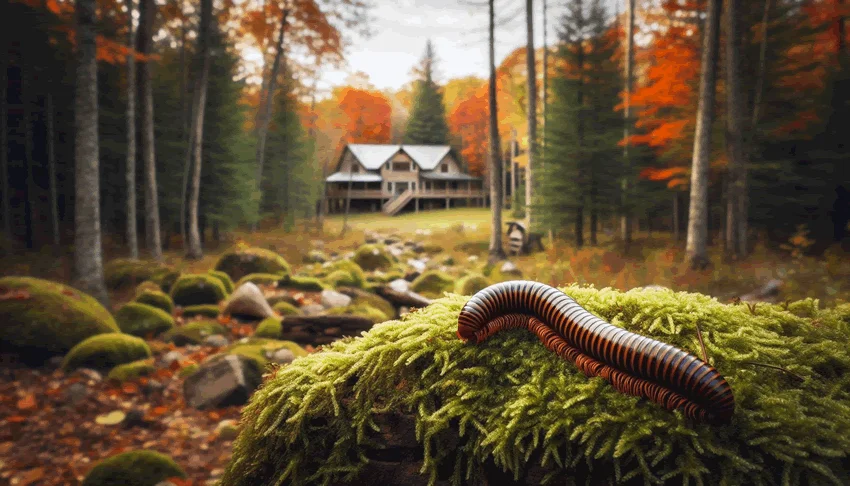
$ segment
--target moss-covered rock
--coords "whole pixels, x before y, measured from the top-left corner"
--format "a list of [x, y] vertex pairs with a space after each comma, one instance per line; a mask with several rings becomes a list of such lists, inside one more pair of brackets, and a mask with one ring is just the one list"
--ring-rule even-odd
[[[573, 286], [562, 289], [583, 307], [618, 326], [699, 354], [698, 323], [712, 363], [727, 380], [735, 393], [736, 409], [730, 425], [699, 424], [644, 399], [619, 393], [602, 378], [588, 378], [573, 365], [546, 349], [534, 335], [523, 329], [501, 331], [481, 344], [462, 343], [457, 337], [457, 315], [468, 298], [454, 294], [400, 320], [377, 325], [360, 337], [336, 342], [277, 371], [252, 398], [243, 411], [242, 429], [222, 483], [232, 486], [286, 482], [293, 485], [340, 481], [345, 473], [363, 471], [371, 452], [359, 438], [380, 410], [411, 415], [419, 433], [410, 437], [425, 449], [424, 478], [442, 476], [453, 484], [478, 483], [487, 465], [502, 478], [522, 477], [532, 468], [538, 478], [545, 473], [560, 484], [577, 477], [598, 484], [849, 484], [850, 424], [850, 306], [842, 310], [818, 310], [814, 317], [798, 317], [779, 305], [759, 304], [753, 313], [746, 305], [724, 305], [706, 295], [670, 292], [598, 290]], [[778, 370], [748, 365], [751, 360], [782, 367], [804, 378], [800, 381]]]
[[[365, 275], [362, 268], [354, 262], [350, 260], [340, 260], [323, 267], [328, 273], [325, 279], [335, 287], [342, 286], [349, 286], [362, 288], [365, 282]], [[337, 272], [341, 272], [339, 271], [347, 273], [348, 275], [347, 279]]]
[[150, 280], [146, 280], [135, 287], [135, 295], [138, 296], [147, 291], [161, 292], [163, 291], [162, 287], [158, 284]]
[[411, 290], [424, 296], [431, 298], [440, 298], [444, 292], [453, 290], [455, 283], [454, 278], [442, 272], [436, 271], [427, 271], [415, 279], [411, 285]]
[[227, 294], [231, 294], [235, 288], [234, 284], [232, 280], [228, 274], [224, 272], [215, 270], [211, 270], [207, 273], [212, 276], [220, 280], [225, 289]]
[[236, 282], [235, 287], [237, 288], [246, 283], [250, 282], [260, 286], [275, 286], [285, 278], [275, 274], [259, 273], [253, 273], [243, 277]]
[[291, 274], [291, 267], [283, 257], [272, 251], [260, 248], [249, 247], [247, 248], [238, 248], [222, 255], [215, 267], [215, 270], [227, 273], [232, 279], [237, 280], [246, 275], [254, 273], [265, 273], [283, 276]]
[[307, 292], [320, 292], [326, 288], [318, 278], [306, 276], [291, 276], [291, 277], [279, 283], [279, 287], [287, 288]]
[[373, 293], [364, 291], [353, 293], [348, 293], [342, 288], [343, 293], [346, 293], [353, 298], [351, 305], [368, 305], [380, 311], [391, 319], [396, 313], [396, 309], [389, 301]]
[[351, 305], [329, 309], [325, 314], [332, 315], [349, 315], [367, 318], [374, 323], [379, 323], [384, 322], [390, 319], [388, 315], [382, 311], [368, 304]]
[[156, 371], [153, 359], [148, 359], [140, 360], [116, 366], [109, 371], [107, 378], [114, 381], [121, 382], [128, 381], [151, 375]]
[[174, 303], [170, 296], [161, 291], [151, 290], [143, 290], [142, 292], [138, 293], [135, 299], [136, 302], [158, 308], [170, 314], [174, 311]]
[[104, 277], [107, 288], [116, 289], [130, 287], [134, 286], [146, 280], [152, 280], [165, 274], [172, 271], [169, 267], [159, 262], [153, 261], [126, 259], [117, 259], [107, 262], [104, 266]]
[[145, 450], [138, 450], [121, 453], [110, 457], [95, 465], [93, 469], [88, 473], [83, 481], [82, 486], [152, 486], [169, 478], [185, 478], [187, 474], [171, 458], [158, 452]]
[[216, 304], [222, 300], [227, 296], [224, 286], [219, 279], [207, 274], [190, 274], [188, 275], [182, 275], [173, 285], [171, 291], [171, 296], [175, 304], [183, 307], [195, 305], [210, 304]]
[[273, 310], [279, 314], [284, 316], [289, 315], [301, 315], [302, 311], [297, 307], [290, 303], [286, 301], [280, 301], [273, 305]]
[[219, 334], [218, 335], [227, 334], [227, 329], [216, 321], [204, 320], [199, 321], [192, 321], [182, 326], [176, 327], [161, 336], [162, 341], [171, 342], [178, 346], [183, 346], [191, 344], [201, 344], [207, 336]]
[[181, 275], [180, 272], [168, 269], [158, 272], [151, 276], [150, 280], [160, 286], [163, 291], [167, 293], [171, 291], [174, 283], [178, 280]]
[[282, 323], [282, 319], [275, 317], [269, 317], [260, 322], [254, 332], [254, 338], [279, 339], [281, 335]]
[[118, 365], [132, 362], [150, 357], [152, 353], [148, 345], [143, 339], [126, 334], [115, 333], [97, 335], [86, 339], [72, 348], [65, 357], [62, 364], [62, 368], [67, 371], [83, 367], [106, 371]]
[[395, 259], [387, 250], [384, 246], [373, 244], [364, 244], [355, 253], [353, 259], [364, 271], [384, 270], [393, 267], [395, 263]]
[[217, 305], [207, 304], [205, 305], [198, 305], [188, 306], [182, 309], [182, 316], [185, 318], [190, 318], [199, 316], [209, 318], [216, 318], [220, 313], [221, 308]]
[[174, 326], [174, 320], [170, 314], [158, 308], [145, 304], [137, 302], [130, 302], [121, 307], [115, 314], [115, 318], [122, 332], [140, 337], [155, 336], [170, 329]]
[[292, 305], [297, 307], [298, 303], [296, 299], [291, 295], [287, 293], [280, 292], [269, 296], [266, 299], [270, 306], [274, 307], [277, 303], [282, 302], [286, 302]]
[[490, 282], [484, 275], [472, 273], [474, 274], [469, 274], [463, 277], [456, 282], [454, 292], [460, 295], [470, 296], [492, 284]]
[[342, 287], [362, 287], [364, 282], [358, 282], [353, 278], [351, 274], [343, 270], [337, 270], [330, 273], [325, 279], [331, 287], [337, 288]]
[[237, 342], [227, 348], [217, 356], [224, 356], [230, 354], [243, 356], [253, 361], [258, 366], [260, 370], [263, 370], [269, 362], [267, 355], [281, 349], [289, 349], [296, 357], [306, 356], [308, 353], [300, 346], [294, 342], [255, 337], [243, 341]]
[[44, 356], [63, 354], [88, 337], [104, 333], [112, 333], [120, 331], [112, 315], [94, 298], [71, 287], [51, 281], [27, 277], [5, 277], [0, 280], [0, 348], [20, 351], [25, 354]]

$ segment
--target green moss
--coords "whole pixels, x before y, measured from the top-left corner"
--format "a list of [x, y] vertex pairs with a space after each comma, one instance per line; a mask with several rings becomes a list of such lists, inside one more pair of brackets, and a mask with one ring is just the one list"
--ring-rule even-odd
[[228, 295], [233, 292], [235, 287], [233, 281], [227, 273], [221, 271], [211, 270], [207, 273], [212, 276], [216, 278], [221, 282], [224, 287]]
[[254, 332], [254, 337], [257, 338], [277, 339], [281, 336], [282, 322], [281, 318], [269, 317], [260, 322]]
[[395, 264], [395, 260], [383, 245], [369, 244], [361, 246], [355, 253], [353, 259], [364, 271], [369, 271], [389, 269]]
[[460, 295], [470, 296], [492, 284], [487, 278], [480, 274], [470, 274], [463, 277], [456, 282], [454, 292]]
[[82, 486], [152, 486], [169, 478], [185, 478], [186, 474], [171, 458], [158, 452], [145, 450], [136, 450], [115, 455], [108, 458], [95, 465], [82, 482]]
[[384, 322], [390, 319], [388, 315], [380, 310], [368, 304], [361, 304], [357, 305], [351, 305], [344, 307], [340, 307], [329, 309], [326, 313], [329, 315], [349, 315], [363, 317], [370, 319], [374, 323]]
[[[365, 275], [362, 268], [354, 262], [350, 260], [339, 260], [323, 268], [329, 272], [325, 280], [331, 283], [336, 287], [341, 286], [350, 286], [360, 288], [365, 284]], [[343, 278], [338, 272], [342, 271], [348, 274], [348, 278]]]
[[297, 307], [286, 301], [281, 301], [274, 304], [273, 309], [276, 312], [282, 315], [300, 315], [302, 314], [301, 310]]
[[411, 290], [424, 296], [432, 298], [437, 298], [442, 296], [443, 292], [450, 291], [454, 288], [455, 280], [454, 278], [442, 272], [434, 271], [427, 271], [415, 279], [411, 285]]
[[94, 335], [83, 341], [72, 348], [64, 358], [62, 368], [67, 371], [83, 367], [106, 371], [118, 365], [151, 357], [151, 350], [143, 339], [126, 334], [116, 333]]
[[[601, 378], [586, 378], [575, 366], [546, 349], [533, 334], [521, 329], [502, 331], [479, 345], [466, 344], [457, 339], [457, 315], [468, 298], [454, 294], [400, 320], [379, 324], [358, 338], [338, 341], [283, 368], [267, 380], [243, 410], [242, 429], [222, 482], [230, 486], [261, 484], [312, 484], [351, 480], [366, 461], [367, 439], [376, 410], [413, 414], [425, 456], [422, 472], [433, 481], [447, 461], [456, 461], [451, 484], [481, 482], [481, 464], [492, 463], [508, 477], [518, 477], [526, 467], [540, 466], [561, 478], [592, 478], [591, 484], [632, 483], [758, 485], [789, 484], [850, 484], [847, 466], [850, 437], [850, 309], [817, 311], [815, 318], [798, 317], [778, 305], [758, 304], [754, 315], [746, 305], [725, 305], [700, 293], [598, 290], [573, 286], [562, 289], [584, 307], [614, 324], [698, 354], [697, 323], [701, 328], [710, 361], [729, 382], [735, 394], [736, 411], [730, 426], [698, 424], [646, 400], [620, 393]], [[781, 366], [805, 378], [801, 382], [778, 370], [747, 365], [749, 361]]]
[[152, 374], [156, 371], [156, 367], [154, 366], [153, 359], [144, 359], [116, 366], [108, 373], [107, 377], [108, 379], [120, 382], [135, 380], [141, 377], [148, 376]]
[[193, 305], [212, 304], [216, 304], [225, 298], [227, 294], [222, 283], [216, 278], [207, 274], [192, 274], [181, 276], [174, 284], [171, 290], [171, 296], [175, 304], [184, 307]]
[[306, 356], [308, 353], [300, 346], [293, 342], [267, 338], [256, 337], [247, 339], [245, 342], [238, 342], [233, 344], [218, 355], [222, 356], [230, 354], [243, 356], [253, 361], [258, 367], [262, 371], [268, 363], [266, 356], [266, 352], [272, 352], [284, 348], [289, 349], [296, 357]]
[[337, 270], [330, 273], [325, 279], [333, 288], [346, 287], [362, 287], [363, 282], [359, 283], [353, 278], [351, 274], [343, 270]]
[[424, 253], [431, 254], [436, 254], [445, 251], [441, 245], [434, 243], [430, 242], [423, 244], [423, 249]]
[[164, 292], [168, 293], [181, 275], [179, 272], [168, 269], [164, 269], [156, 272], [151, 276], [150, 280], [160, 286]]
[[181, 378], [186, 378], [196, 372], [200, 369], [200, 365], [196, 363], [193, 363], [184, 367], [179, 370], [178, 375]]
[[175, 328], [165, 333], [161, 337], [162, 341], [171, 342], [178, 346], [183, 346], [191, 344], [200, 344], [207, 336], [219, 334], [220, 335], [227, 334], [227, 329], [216, 321], [203, 320], [199, 321], [193, 321], [181, 326]]
[[293, 296], [286, 293], [277, 293], [267, 297], [267, 301], [270, 306], [274, 307], [278, 303], [282, 302], [286, 302], [294, 306], [297, 306], [297, 301]]
[[0, 347], [21, 350], [47, 356], [65, 353], [77, 344], [91, 336], [104, 333], [111, 333], [120, 331], [112, 315], [94, 298], [69, 286], [45, 280], [27, 277], [0, 277], [0, 295], [7, 297], [0, 300]]
[[150, 280], [146, 280], [135, 287], [135, 295], [138, 296], [147, 291], [161, 292], [163, 291], [162, 287], [158, 284]]
[[167, 272], [171, 270], [165, 265], [155, 261], [124, 259], [116, 259], [108, 262], [104, 265], [104, 277], [107, 287], [113, 289], [119, 289], [134, 286], [144, 281]]
[[250, 282], [257, 285], [268, 286], [274, 285], [281, 281], [283, 277], [275, 274], [261, 273], [253, 273], [243, 277], [236, 282], [235, 287], [237, 288], [245, 283]]
[[174, 326], [174, 320], [170, 314], [158, 308], [138, 302], [130, 302], [119, 309], [115, 314], [115, 318], [122, 332], [140, 337], [155, 336], [170, 329]]
[[396, 308], [387, 300], [373, 293], [364, 292], [362, 293], [358, 293], [353, 299], [351, 303], [353, 305], [368, 305], [380, 311], [387, 316], [388, 319], [396, 315]]
[[170, 314], [174, 311], [174, 303], [170, 296], [160, 291], [148, 290], [144, 290], [140, 293], [137, 293], [136, 302], [158, 308]]
[[292, 272], [290, 266], [283, 257], [272, 251], [260, 248], [255, 248], [238, 248], [222, 255], [215, 267], [215, 270], [225, 272], [234, 280], [253, 273], [261, 273], [274, 274], [282, 276], [288, 275]]
[[216, 318], [220, 313], [220, 309], [219, 305], [208, 304], [204, 305], [194, 305], [183, 308], [182, 315], [185, 318], [189, 318], [199, 316], [210, 318]]
[[326, 288], [318, 278], [306, 276], [291, 276], [290, 278], [280, 283], [278, 287], [288, 288], [308, 292], [320, 292]]

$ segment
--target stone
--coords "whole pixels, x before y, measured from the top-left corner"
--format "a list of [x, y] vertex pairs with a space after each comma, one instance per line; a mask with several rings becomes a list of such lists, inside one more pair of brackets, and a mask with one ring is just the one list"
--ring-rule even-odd
[[272, 362], [279, 364], [287, 364], [291, 362], [295, 359], [294, 353], [290, 350], [285, 348], [281, 348], [273, 352], [267, 353], [267, 358]]
[[421, 273], [425, 271], [426, 267], [426, 262], [421, 260], [415, 259], [408, 259], [407, 262], [408, 265], [415, 270]]
[[395, 279], [388, 284], [388, 287], [394, 291], [401, 293], [407, 293], [410, 289], [410, 281], [403, 279]]
[[167, 367], [171, 365], [172, 363], [181, 361], [185, 358], [183, 354], [179, 351], [173, 350], [165, 354], [161, 359], [162, 364]]
[[67, 387], [66, 392], [66, 398], [69, 403], [73, 405], [77, 405], [83, 401], [88, 397], [89, 391], [88, 386], [78, 382], [74, 383]]
[[225, 314], [246, 316], [261, 319], [273, 316], [274, 312], [262, 292], [256, 284], [250, 282], [246, 282], [238, 287], [230, 297], [225, 305], [224, 310]]
[[217, 359], [209, 360], [201, 364], [197, 371], [186, 378], [183, 388], [186, 403], [191, 407], [199, 409], [205, 409], [245, 404], [253, 392], [258, 388], [262, 381], [262, 374], [253, 361], [245, 357], [236, 355], [227, 355]]
[[477, 262], [479, 259], [480, 258], [476, 255], [470, 255], [467, 257], [467, 261], [470, 262]]
[[424, 245], [420, 242], [415, 242], [413, 246], [412, 245], [412, 250], [413, 252], [418, 254], [422, 253], [426, 250], [425, 249]]
[[420, 271], [412, 271], [405, 274], [404, 279], [405, 281], [412, 282], [422, 274]]
[[774, 303], [778, 302], [778, 298], [784, 281], [777, 279], [771, 279], [761, 288], [753, 292], [744, 295], [740, 297], [740, 300], [744, 302], [756, 302], [760, 301], [765, 302]]
[[391, 255], [392, 255], [397, 258], [401, 256], [404, 252], [404, 250], [403, 249], [396, 246], [388, 246], [387, 249]]
[[509, 261], [505, 261], [500, 268], [500, 272], [504, 274], [516, 274], [520, 276], [521, 272], [517, 266], [513, 262]]
[[74, 375], [81, 375], [81, 377], [89, 382], [90, 384], [97, 383], [103, 380], [103, 375], [96, 370], [88, 368], [79, 368], [74, 371]]
[[203, 342], [205, 345], [215, 347], [224, 347], [229, 344], [229, 340], [225, 336], [219, 335], [210, 335], [205, 338]]
[[302, 313], [306, 316], [316, 316], [324, 313], [325, 309], [324, 305], [318, 304], [309, 304], [302, 307], [301, 308]]
[[311, 250], [308, 254], [304, 259], [305, 263], [322, 263], [326, 262], [328, 258], [322, 251], [318, 250]]
[[327, 309], [330, 309], [338, 307], [344, 307], [349, 306], [352, 300], [351, 297], [336, 291], [330, 290], [324, 290], [321, 294], [321, 300], [322, 306]]
[[220, 439], [225, 440], [234, 440], [238, 436], [239, 430], [237, 421], [233, 419], [225, 419], [218, 423], [215, 429], [215, 433]]

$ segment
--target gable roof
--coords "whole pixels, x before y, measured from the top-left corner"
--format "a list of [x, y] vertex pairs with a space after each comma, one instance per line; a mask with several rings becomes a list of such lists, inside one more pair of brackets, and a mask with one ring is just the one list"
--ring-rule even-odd
[[401, 150], [405, 152], [421, 169], [427, 171], [434, 170], [442, 159], [451, 151], [451, 147], [447, 145], [403, 145], [381, 144], [348, 144], [347, 148], [366, 170], [377, 170], [393, 156]]

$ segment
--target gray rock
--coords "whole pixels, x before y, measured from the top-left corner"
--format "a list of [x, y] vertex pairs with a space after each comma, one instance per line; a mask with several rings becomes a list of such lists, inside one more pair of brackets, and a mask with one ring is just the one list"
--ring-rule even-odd
[[425, 248], [423, 244], [419, 242], [416, 242], [412, 247], [412, 251], [418, 254], [424, 252]]
[[316, 250], [311, 250], [308, 254], [304, 259], [305, 263], [322, 263], [326, 262], [328, 258], [322, 251]]
[[778, 279], [771, 279], [761, 288], [753, 292], [744, 295], [740, 297], [740, 300], [744, 302], [760, 302], [758, 301], [773, 303], [778, 302], [781, 288], [783, 284], [783, 281]]
[[392, 289], [397, 292], [404, 293], [410, 291], [410, 282], [404, 279], [396, 279], [392, 281], [387, 285]]
[[225, 336], [219, 335], [210, 335], [205, 338], [203, 342], [205, 345], [215, 347], [223, 347], [229, 345], [229, 340]]
[[201, 364], [198, 370], [185, 379], [183, 389], [186, 402], [191, 408], [205, 409], [245, 404], [251, 395], [262, 382], [262, 375], [254, 362], [242, 356], [232, 355], [227, 355], [220, 358], [209, 360]]
[[321, 293], [321, 304], [327, 309], [349, 306], [352, 300], [351, 297], [336, 291], [330, 290], [323, 290]]
[[405, 274], [404, 279], [405, 280], [412, 283], [413, 281], [421, 275], [421, 272], [417, 271], [412, 271]]
[[415, 270], [421, 273], [425, 271], [426, 267], [426, 262], [421, 260], [415, 259], [409, 259], [408, 261], [407, 259], [407, 264]]
[[272, 362], [279, 364], [287, 364], [293, 361], [295, 357], [294, 353], [290, 350], [286, 348], [282, 348], [273, 352], [267, 353], [267, 358]]
[[215, 434], [223, 440], [234, 440], [238, 436], [239, 430], [237, 421], [233, 419], [225, 419], [218, 423], [215, 429]]
[[325, 309], [324, 305], [318, 304], [309, 304], [300, 308], [305, 316], [316, 316], [324, 313]]
[[500, 268], [500, 272], [504, 274], [508, 274], [521, 275], [521, 272], [517, 266], [513, 262], [509, 261], [505, 261]]
[[404, 254], [404, 249], [396, 246], [388, 246], [387, 249], [390, 254], [397, 258]]
[[477, 262], [479, 259], [480, 258], [476, 255], [470, 255], [467, 257], [467, 261], [470, 262]]
[[173, 350], [165, 354], [161, 359], [161, 361], [166, 367], [171, 365], [174, 362], [180, 361], [186, 358], [184, 356], [180, 351]]
[[89, 390], [87, 386], [79, 382], [75, 382], [68, 386], [66, 390], [66, 398], [69, 403], [73, 405], [77, 405], [83, 401], [87, 398], [89, 394]]
[[75, 375], [79, 375], [90, 384], [98, 383], [104, 379], [101, 373], [93, 369], [85, 368], [80, 368], [75, 370], [72, 376]]
[[274, 315], [274, 311], [269, 305], [259, 287], [253, 283], [247, 282], [237, 288], [228, 299], [224, 309], [224, 314], [237, 315], [241, 315], [256, 318], [263, 319]]

